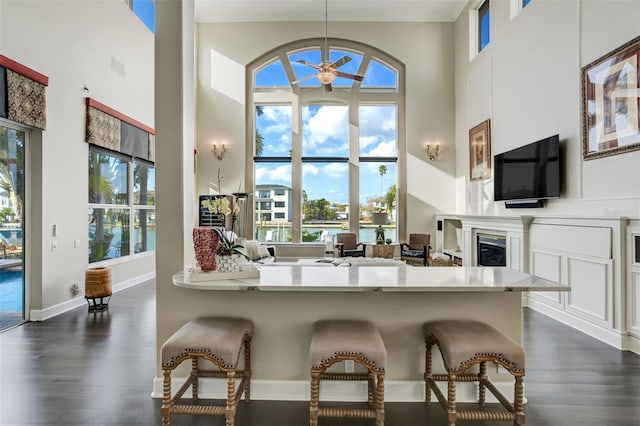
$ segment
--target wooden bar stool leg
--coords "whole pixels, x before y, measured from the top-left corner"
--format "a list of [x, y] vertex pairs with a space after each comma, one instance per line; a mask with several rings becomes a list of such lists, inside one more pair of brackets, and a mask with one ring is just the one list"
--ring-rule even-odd
[[162, 421], [163, 426], [169, 426], [171, 422], [171, 415], [170, 411], [171, 399], [171, 370], [165, 369], [163, 372], [163, 404], [161, 408]]
[[430, 405], [431, 399], [431, 395], [432, 389], [431, 391], [430, 381], [432, 378], [432, 350], [433, 344], [428, 342], [425, 346], [425, 402]]
[[319, 387], [320, 373], [316, 372], [311, 372], [311, 384], [310, 407], [310, 426], [317, 426], [318, 422], [319, 394]]
[[375, 376], [373, 373], [369, 373], [368, 376], [367, 384], [368, 396], [368, 404], [372, 406], [375, 405], [375, 391], [376, 393], [375, 384]]
[[479, 364], [479, 372], [478, 376], [479, 384], [479, 402], [481, 405], [485, 405], [486, 394], [486, 390], [485, 381], [487, 378], [487, 373], [486, 361], [484, 361]]
[[384, 402], [384, 373], [382, 373], [377, 375], [376, 388], [375, 396], [376, 412], [376, 426], [384, 426], [385, 417]]
[[448, 422], [448, 426], [455, 426], [457, 418], [456, 407], [456, 374], [448, 374], [448, 391], [447, 402]]
[[235, 371], [227, 371], [227, 397], [225, 419], [226, 417], [226, 426], [234, 426], [235, 412]]
[[198, 388], [198, 368], [199, 362], [197, 357], [192, 357], [191, 360], [192, 361], [191, 376], [193, 381], [192, 386], [192, 398], [194, 403], [195, 403], [199, 400], [198, 393], [199, 389]]
[[244, 375], [246, 378], [244, 390], [244, 398], [246, 402], [250, 401], [250, 393], [251, 371], [251, 344], [250, 340], [245, 340], [244, 366]]
[[515, 417], [514, 422], [514, 426], [520, 426], [524, 424], [525, 416], [524, 418], [523, 405], [524, 394], [523, 381], [523, 376], [515, 376], [514, 397], [514, 411]]

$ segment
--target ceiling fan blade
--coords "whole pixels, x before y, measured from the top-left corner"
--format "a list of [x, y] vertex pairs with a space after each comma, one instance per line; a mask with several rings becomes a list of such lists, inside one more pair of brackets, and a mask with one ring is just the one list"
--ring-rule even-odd
[[311, 74], [292, 82], [292, 84], [299, 84], [299, 83], [316, 77], [316, 74]]
[[321, 67], [317, 65], [310, 63], [302, 59], [298, 59], [300, 60], [296, 60], [296, 62], [313, 68], [317, 70], [319, 70]]
[[337, 71], [335, 71], [336, 76], [337, 76], [350, 79], [359, 81], [363, 81], [364, 76], [353, 74]]
[[335, 63], [330, 64], [330, 68], [331, 67], [335, 69], [338, 68], [352, 60], [351, 57], [347, 56], [343, 56], [343, 57], [334, 62]]

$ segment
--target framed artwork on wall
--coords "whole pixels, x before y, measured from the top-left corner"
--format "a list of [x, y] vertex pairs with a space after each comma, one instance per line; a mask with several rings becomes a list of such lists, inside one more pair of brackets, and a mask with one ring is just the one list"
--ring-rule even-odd
[[470, 173], [470, 181], [475, 181], [491, 178], [491, 161], [490, 124], [490, 120], [488, 119], [472, 128], [469, 132]]
[[599, 58], [582, 68], [582, 116], [583, 138], [583, 159], [588, 160], [632, 151], [640, 149], [640, 46], [640, 36], [630, 41]]

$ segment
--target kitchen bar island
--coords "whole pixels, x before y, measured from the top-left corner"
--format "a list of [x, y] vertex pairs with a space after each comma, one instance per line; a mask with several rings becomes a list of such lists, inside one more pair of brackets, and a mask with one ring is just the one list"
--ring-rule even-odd
[[[313, 322], [322, 319], [369, 319], [379, 328], [388, 353], [386, 401], [421, 401], [424, 397], [424, 343], [422, 335], [422, 322], [435, 319], [472, 319], [486, 322], [517, 342], [521, 342], [522, 291], [569, 291], [569, 287], [504, 267], [432, 267], [390, 266], [330, 266], [294, 265], [280, 266], [276, 264], [260, 267], [259, 277], [225, 279], [213, 272], [210, 279], [200, 274], [187, 276], [182, 272], [173, 275], [173, 284], [185, 292], [184, 297], [197, 299], [198, 308], [191, 312], [179, 312], [185, 321], [203, 315], [244, 317], [252, 320], [255, 326], [252, 347], [252, 399], [291, 400], [309, 400], [309, 347]], [[361, 383], [354, 383], [349, 386], [332, 386], [328, 384], [321, 389], [321, 399], [362, 400], [366, 395]], [[201, 386], [202, 396], [219, 397], [225, 394], [224, 383]], [[500, 374], [493, 369], [494, 381], [505, 384], [504, 392], [508, 399], [512, 393], [512, 381], [509, 376]], [[470, 386], [467, 395], [462, 385], [459, 390], [459, 401], [473, 400], [473, 392]], [[161, 396], [161, 379], [156, 376], [154, 396]], [[434, 370], [442, 369], [442, 365], [435, 362]]]

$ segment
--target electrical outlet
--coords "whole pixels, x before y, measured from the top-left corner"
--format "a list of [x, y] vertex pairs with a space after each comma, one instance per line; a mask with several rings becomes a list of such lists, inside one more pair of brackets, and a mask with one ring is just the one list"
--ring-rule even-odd
[[78, 282], [75, 282], [71, 287], [71, 294], [74, 296], [78, 295], [80, 291], [80, 287]]
[[354, 373], [355, 371], [355, 362], [352, 360], [345, 360], [345, 373]]

